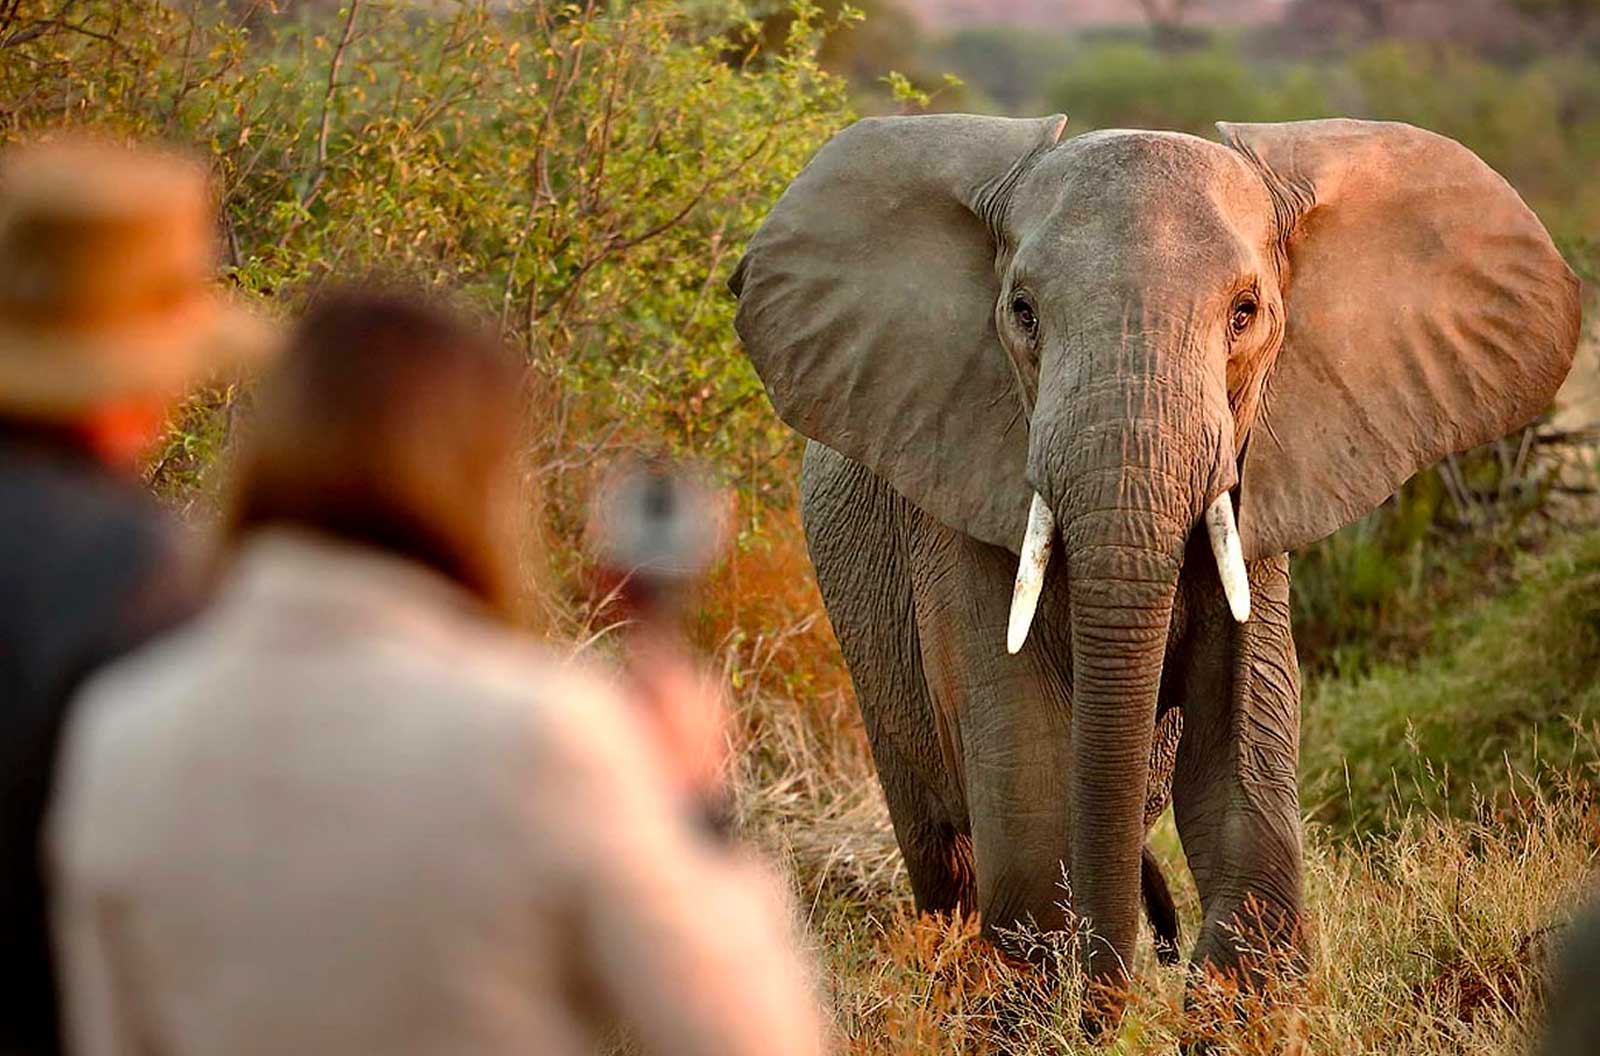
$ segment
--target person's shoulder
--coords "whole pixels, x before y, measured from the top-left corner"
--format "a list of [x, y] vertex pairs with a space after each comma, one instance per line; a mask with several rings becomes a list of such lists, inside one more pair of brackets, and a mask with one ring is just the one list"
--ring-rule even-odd
[[479, 692], [484, 712], [511, 742], [519, 744], [529, 757], [542, 757], [548, 765], [602, 773], [625, 772], [647, 778], [657, 769], [622, 681], [590, 657], [563, 650], [506, 627], [487, 634], [478, 644], [477, 662], [470, 665], [474, 687]]
[[167, 591], [175, 581], [193, 579], [185, 563], [184, 551], [193, 549], [182, 525], [136, 484], [90, 465], [66, 458], [12, 456], [0, 461], [0, 506], [7, 514], [0, 522], [0, 550], [15, 556], [0, 566], [0, 582], [5, 582], [12, 602], [26, 607], [29, 598], [57, 614], [95, 608], [113, 620], [140, 613], [125, 611], [124, 601], [138, 602], [138, 595], [148, 590]]
[[153, 760], [150, 741], [187, 726], [185, 712], [193, 703], [181, 684], [201, 668], [212, 632], [210, 616], [204, 612], [195, 620], [159, 635], [95, 670], [85, 678], [74, 696], [71, 708], [71, 728], [77, 751], [128, 761]]
[[564, 727], [574, 715], [582, 714], [604, 724], [620, 715], [624, 706], [616, 684], [595, 665], [574, 654], [513, 628], [486, 625], [476, 633], [470, 662], [462, 669], [485, 698], [486, 706], [505, 715], [506, 719], [520, 724], [532, 718], [542, 727]]
[[50, 822], [56, 852], [90, 874], [109, 875], [138, 854], [139, 833], [147, 830], [178, 779], [174, 761], [180, 758], [186, 738], [191, 736], [197, 712], [182, 683], [205, 650], [203, 625], [191, 624], [159, 637], [94, 671], [80, 686], [71, 700], [56, 765], [56, 788]]
[[46, 542], [67, 543], [112, 532], [155, 546], [163, 545], [175, 525], [156, 500], [137, 485], [83, 458], [45, 452], [25, 453], [11, 452], [0, 462], [0, 489], [16, 522], [38, 526], [57, 525], [63, 532]]

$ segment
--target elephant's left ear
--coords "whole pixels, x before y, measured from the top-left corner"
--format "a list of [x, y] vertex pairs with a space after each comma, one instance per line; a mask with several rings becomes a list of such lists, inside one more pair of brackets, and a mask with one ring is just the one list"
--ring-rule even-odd
[[1580, 328], [1579, 284], [1539, 221], [1511, 186], [1468, 149], [1445, 137], [1403, 124], [1340, 120], [1274, 124], [1219, 124], [1224, 142], [1253, 161], [1274, 196], [1287, 264], [1284, 280], [1286, 331], [1283, 347], [1266, 381], [1261, 411], [1249, 438], [1242, 471], [1239, 525], [1247, 558], [1274, 554], [1312, 543], [1378, 506], [1413, 474], [1444, 456], [1489, 441], [1524, 425], [1548, 407], [1572, 363]]

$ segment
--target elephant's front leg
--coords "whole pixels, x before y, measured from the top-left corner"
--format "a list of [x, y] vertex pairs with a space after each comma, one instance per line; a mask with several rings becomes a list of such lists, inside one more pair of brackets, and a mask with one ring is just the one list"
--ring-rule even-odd
[[1255, 950], [1297, 951], [1301, 940], [1302, 858], [1300, 815], [1296, 780], [1300, 710], [1298, 668], [1290, 630], [1287, 556], [1257, 561], [1249, 568], [1253, 616], [1242, 626], [1231, 619], [1203, 540], [1188, 553], [1185, 600], [1192, 623], [1173, 659], [1184, 722], [1174, 773], [1173, 802], [1179, 834], [1201, 898], [1204, 918], [1192, 961], [1257, 984], [1271, 969], [1251, 956]]
[[1070, 680], [1066, 597], [1057, 578], [1047, 581], [1031, 636], [1018, 656], [1008, 655], [1004, 643], [1017, 558], [1009, 553], [924, 520], [912, 543], [916, 621], [928, 686], [940, 712], [956, 715], [960, 742], [959, 765], [970, 821], [977, 876], [977, 900], [986, 936], [1009, 949], [1006, 932], [1021, 924], [1052, 932], [1066, 925], [1063, 863], [1070, 861], [1069, 813], [1070, 716], [1067, 697]]

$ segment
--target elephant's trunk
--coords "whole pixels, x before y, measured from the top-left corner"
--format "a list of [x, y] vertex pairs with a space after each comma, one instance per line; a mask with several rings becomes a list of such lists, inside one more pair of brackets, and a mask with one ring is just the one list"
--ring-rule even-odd
[[[1065, 572], [1071, 609], [1072, 672], [1069, 876], [1073, 908], [1089, 931], [1082, 953], [1090, 978], [1102, 985], [1099, 1006], [1115, 1011], [1125, 984], [1137, 937], [1144, 815], [1156, 710], [1177, 587], [1187, 541], [1209, 508], [1208, 528], [1223, 577], [1244, 581], [1230, 506], [1225, 516], [1214, 500], [1228, 503], [1227, 489], [1233, 482], [1231, 427], [1224, 400], [1161, 366], [1185, 355], [1180, 328], [1140, 323], [1062, 358], [1082, 367], [1058, 372], [1043, 383], [1030, 432], [1030, 474], [1058, 525], [1059, 572]], [[1236, 614], [1248, 603], [1241, 593]]]
[[1088, 926], [1090, 936], [1082, 954], [1092, 980], [1118, 987], [1125, 983], [1137, 935], [1140, 856], [1145, 834], [1144, 810], [1157, 703], [1180, 563], [1181, 545], [1125, 542], [1127, 508], [1112, 503], [1062, 519], [1072, 617], [1072, 686], [1070, 803], [1071, 831], [1069, 872], [1074, 910]]

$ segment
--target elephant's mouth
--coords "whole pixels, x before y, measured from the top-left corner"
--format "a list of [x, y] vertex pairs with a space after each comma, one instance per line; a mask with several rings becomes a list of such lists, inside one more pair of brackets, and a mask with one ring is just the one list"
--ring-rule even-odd
[[[1044, 498], [1035, 492], [1030, 506], [1008, 622], [1007, 651], [1015, 655], [1027, 640], [1056, 538], [1056, 518]], [[1203, 516], [1211, 549], [1232, 615], [1240, 624], [1249, 620], [1251, 605], [1248, 577], [1230, 495], [1225, 490], [1211, 502]]]

